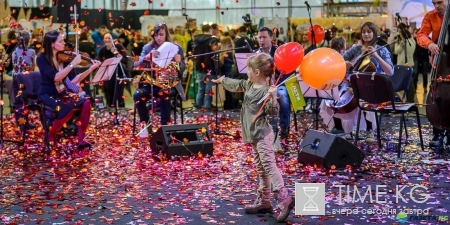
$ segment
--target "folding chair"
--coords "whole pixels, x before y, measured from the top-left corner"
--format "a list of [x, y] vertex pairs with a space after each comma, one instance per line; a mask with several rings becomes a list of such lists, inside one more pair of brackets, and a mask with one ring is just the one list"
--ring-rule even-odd
[[16, 112], [18, 109], [19, 112], [16, 113], [16, 120], [22, 118], [26, 119], [23, 125], [23, 134], [21, 142], [22, 146], [24, 143], [26, 138], [27, 130], [29, 123], [29, 117], [28, 119], [29, 112], [20, 113], [19, 108], [23, 107], [27, 110], [37, 110], [39, 113], [41, 123], [45, 132], [45, 143], [48, 143], [48, 135], [49, 127], [47, 123], [46, 108], [38, 101], [38, 93], [41, 83], [41, 76], [39, 72], [29, 72], [29, 74], [18, 74], [14, 75], [15, 88], [14, 93], [16, 97], [15, 102], [16, 100]]
[[[412, 68], [408, 66], [396, 65], [395, 67], [394, 65], [394, 70], [393, 74], [391, 78], [392, 83], [394, 92], [398, 92], [403, 91], [403, 95], [401, 99], [403, 102], [407, 94], [413, 74], [413, 70]], [[402, 113], [402, 117], [405, 128], [405, 134], [407, 140], [408, 138], [408, 133], [406, 127], [406, 119], [404, 115]], [[381, 124], [383, 117], [381, 113], [379, 124]]]
[[[350, 78], [355, 97], [359, 102], [358, 106], [360, 110], [358, 114], [357, 130], [359, 130], [361, 115], [362, 111], [370, 111], [375, 113], [377, 126], [377, 136], [379, 149], [381, 149], [380, 126], [379, 127], [378, 113], [397, 113], [402, 114], [402, 118], [405, 113], [415, 111], [419, 130], [419, 134], [422, 151], [424, 148], [418, 107], [413, 104], [395, 104], [395, 94], [391, 78], [385, 74], [365, 73], [353, 73]], [[400, 122], [399, 141], [397, 147], [398, 156], [400, 159], [401, 153], [402, 134], [403, 128], [403, 122]], [[374, 107], [375, 104], [387, 103], [387, 105], [380, 107]], [[356, 132], [355, 145], [357, 145], [358, 139], [358, 132]]]

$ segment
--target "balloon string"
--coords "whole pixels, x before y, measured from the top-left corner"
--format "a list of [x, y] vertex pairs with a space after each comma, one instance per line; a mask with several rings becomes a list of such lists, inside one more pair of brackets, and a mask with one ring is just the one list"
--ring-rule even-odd
[[[266, 98], [259, 110], [252, 121], [252, 124], [254, 124], [259, 115], [263, 109], [268, 100], [272, 98]], [[281, 74], [276, 81], [274, 85], [277, 85], [281, 78], [282, 76], [283, 78], [283, 74]]]

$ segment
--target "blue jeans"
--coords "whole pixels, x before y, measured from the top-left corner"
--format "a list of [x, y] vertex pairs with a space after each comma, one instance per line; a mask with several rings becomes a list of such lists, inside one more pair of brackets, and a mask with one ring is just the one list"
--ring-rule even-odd
[[[203, 73], [198, 73], [198, 92], [196, 98], [195, 106], [198, 108], [204, 108], [211, 109], [212, 107], [212, 96], [209, 94], [214, 84], [216, 84], [211, 81], [214, 77], [215, 80], [214, 76], [205, 74]], [[208, 81], [205, 80], [208, 79]]]
[[139, 115], [141, 122], [146, 122], [148, 123], [150, 119], [149, 114], [149, 110], [146, 105], [147, 101], [151, 99], [152, 94], [154, 94], [155, 98], [159, 98], [160, 99], [161, 125], [166, 125], [168, 121], [170, 121], [171, 108], [170, 97], [170, 91], [165, 91], [160, 88], [156, 87], [153, 88], [153, 93], [151, 91], [151, 87], [148, 85], [146, 85], [136, 90], [133, 96], [134, 102], [135, 102], [135, 106]]
[[284, 85], [282, 85], [277, 89], [278, 101], [278, 102], [280, 106], [279, 114], [280, 120], [280, 126], [283, 127], [289, 127], [290, 125], [290, 101], [287, 89]]

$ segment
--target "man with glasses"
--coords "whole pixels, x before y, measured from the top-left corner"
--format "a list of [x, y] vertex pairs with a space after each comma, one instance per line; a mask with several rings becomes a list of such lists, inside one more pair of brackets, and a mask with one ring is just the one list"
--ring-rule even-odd
[[[420, 46], [429, 50], [432, 56], [434, 56], [440, 53], [440, 50], [437, 44], [443, 21], [445, 12], [447, 5], [446, 0], [432, 0], [435, 9], [427, 13], [424, 17], [422, 23], [421, 28], [417, 34], [417, 41]], [[443, 131], [438, 128], [433, 127], [433, 138], [429, 145], [431, 147], [439, 148], [443, 146], [443, 136], [442, 138]], [[446, 145], [450, 145], [450, 139], [448, 136]], [[432, 34], [431, 41], [429, 38], [430, 32]]]

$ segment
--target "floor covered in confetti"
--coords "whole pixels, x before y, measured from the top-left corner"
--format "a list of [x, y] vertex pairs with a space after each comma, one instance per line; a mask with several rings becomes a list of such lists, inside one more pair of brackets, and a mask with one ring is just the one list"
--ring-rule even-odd
[[[237, 112], [219, 112], [219, 125], [221, 130], [232, 135], [212, 135], [214, 147], [214, 156], [195, 156], [174, 160], [164, 160], [154, 157], [147, 140], [132, 136], [132, 116], [124, 111], [119, 116], [119, 126], [113, 126], [113, 115], [106, 111], [92, 113], [88, 141], [95, 142], [93, 150], [88, 152], [75, 152], [76, 136], [63, 137], [59, 140], [65, 147], [65, 151], [44, 152], [43, 133], [38, 124], [37, 129], [30, 130], [24, 146], [5, 142], [0, 155], [0, 222], [6, 224], [276, 224], [275, 214], [248, 215], [243, 212], [244, 205], [254, 201], [258, 182], [250, 146], [243, 143], [235, 133], [240, 130], [239, 116]], [[342, 170], [331, 170], [298, 165], [296, 142], [312, 121], [313, 114], [300, 113], [298, 117], [298, 131], [292, 126], [287, 151], [276, 151], [277, 162], [282, 171], [287, 187], [294, 192], [295, 183], [326, 183], [326, 215], [312, 216], [294, 216], [294, 209], [288, 219], [287, 224], [399, 224], [406, 218], [399, 212], [406, 211], [408, 224], [434, 224], [448, 220], [450, 205], [449, 194], [450, 184], [449, 163], [446, 158], [432, 159], [433, 151], [427, 147], [423, 152], [420, 147], [416, 122], [411, 114], [407, 122], [410, 136], [401, 159], [397, 159], [396, 152], [378, 148], [376, 143], [370, 144], [363, 141], [358, 146], [367, 154], [361, 167]], [[215, 116], [211, 113], [190, 112], [185, 115], [185, 123], [209, 123], [211, 131], [215, 129]], [[399, 129], [398, 117], [383, 117], [382, 136], [395, 140]], [[5, 137], [16, 139], [21, 134], [8, 114], [5, 118]], [[354, 186], [363, 194], [370, 187], [369, 193], [374, 199], [353, 203]], [[432, 135], [426, 117], [422, 117], [425, 146]], [[379, 201], [385, 200], [389, 203], [376, 202], [376, 185], [387, 185], [380, 189]], [[351, 186], [348, 199], [346, 187], [340, 191], [337, 185]], [[401, 189], [401, 199], [396, 194], [396, 189]], [[418, 184], [427, 187], [414, 189]], [[425, 201], [424, 193], [430, 195]], [[423, 201], [418, 204], [412, 200]]]

